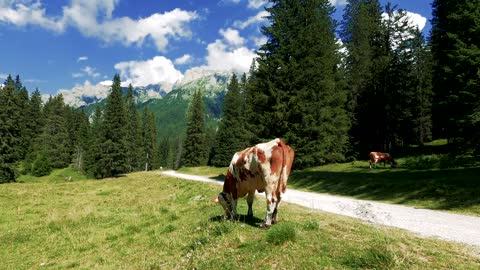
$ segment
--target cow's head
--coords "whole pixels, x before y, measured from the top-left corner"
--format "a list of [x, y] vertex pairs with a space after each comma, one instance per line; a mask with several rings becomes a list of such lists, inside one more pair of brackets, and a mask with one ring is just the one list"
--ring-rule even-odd
[[221, 205], [225, 212], [225, 216], [228, 218], [231, 218], [233, 213], [233, 200], [231, 194], [228, 194], [224, 192], [220, 192], [218, 196], [212, 199], [212, 202], [218, 203]]
[[[228, 171], [224, 181], [223, 190], [218, 196], [212, 199], [212, 202], [219, 203], [223, 208], [225, 212], [226, 218], [230, 218], [235, 215], [234, 208], [234, 204], [235, 202], [237, 189], [236, 188], [236, 183], [231, 172], [229, 171]], [[235, 197], [232, 195], [235, 194]]]

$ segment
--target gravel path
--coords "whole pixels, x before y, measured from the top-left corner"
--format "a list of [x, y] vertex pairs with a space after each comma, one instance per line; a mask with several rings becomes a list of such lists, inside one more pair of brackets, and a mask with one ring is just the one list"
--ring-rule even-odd
[[[421, 236], [426, 237], [431, 237], [468, 244], [480, 248], [480, 217], [469, 216], [425, 209], [419, 209], [412, 207], [354, 199], [343, 197], [288, 189], [284, 195], [282, 201], [296, 204], [314, 209], [357, 218], [372, 223], [395, 227], [405, 229], [417, 233]], [[160, 174], [192, 180], [220, 184], [224, 183], [205, 177], [177, 173], [174, 171], [164, 171]]]

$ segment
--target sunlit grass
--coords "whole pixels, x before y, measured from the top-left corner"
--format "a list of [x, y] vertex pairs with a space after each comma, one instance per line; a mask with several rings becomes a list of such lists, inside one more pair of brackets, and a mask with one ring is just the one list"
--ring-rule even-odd
[[[0, 185], [0, 260], [2, 269], [232, 269], [460, 269], [478, 269], [480, 262], [477, 251], [469, 247], [437, 240], [417, 238], [405, 231], [364, 224], [353, 219], [311, 210], [286, 203], [282, 204], [279, 216], [279, 223], [266, 230], [258, 227], [265, 213], [265, 203], [259, 199], [254, 204], [255, 218], [249, 221], [226, 221], [221, 217], [223, 210], [208, 200], [218, 193], [219, 185], [200, 183], [161, 176], [156, 172], [144, 173], [136, 173], [113, 179], [65, 182], [49, 181], [17, 183]], [[246, 202], [242, 199], [239, 203], [239, 214], [246, 214]]]

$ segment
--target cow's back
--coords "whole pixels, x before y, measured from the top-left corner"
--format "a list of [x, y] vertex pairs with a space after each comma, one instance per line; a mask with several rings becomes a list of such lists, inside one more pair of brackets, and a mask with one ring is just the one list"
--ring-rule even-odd
[[237, 183], [238, 191], [238, 197], [241, 197], [250, 191], [255, 190], [259, 192], [263, 192], [267, 185], [274, 185], [271, 187], [280, 192], [285, 192], [288, 178], [293, 163], [294, 155], [293, 149], [282, 140], [278, 138], [268, 142], [255, 145], [235, 154], [229, 166], [229, 171]]

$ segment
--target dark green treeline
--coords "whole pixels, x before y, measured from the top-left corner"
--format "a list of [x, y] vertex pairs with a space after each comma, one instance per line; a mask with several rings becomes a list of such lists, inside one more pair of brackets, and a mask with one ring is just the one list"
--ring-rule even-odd
[[0, 90], [0, 182], [14, 182], [20, 173], [38, 176], [48, 175], [54, 168], [64, 168], [70, 166], [95, 178], [103, 178], [140, 170], [149, 170], [160, 167], [155, 119], [153, 113], [149, 112], [147, 106], [143, 111], [143, 117], [139, 117], [131, 86], [125, 97], [121, 94], [120, 79], [118, 73], [113, 79], [111, 91], [107, 98], [105, 107], [98, 106], [90, 119], [81, 109], [75, 109], [65, 105], [62, 95], [51, 97], [43, 104], [40, 93], [37, 88], [30, 97], [28, 92], [21, 84], [19, 75], [14, 81], [10, 75]]

